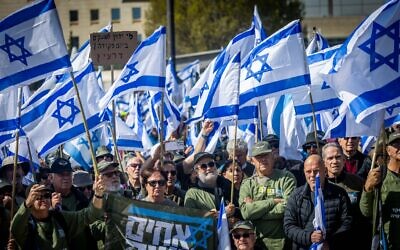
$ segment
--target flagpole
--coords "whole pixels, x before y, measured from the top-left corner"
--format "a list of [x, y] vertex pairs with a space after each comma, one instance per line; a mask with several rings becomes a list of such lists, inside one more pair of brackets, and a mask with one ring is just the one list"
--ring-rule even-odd
[[98, 176], [98, 169], [95, 154], [88, 126], [82, 103], [77, 85], [72, 71], [71, 69], [70, 74], [71, 78], [75, 89], [78, 101], [82, 116], [87, 139], [88, 141], [89, 147], [91, 154], [95, 176]]
[[[19, 128], [17, 128], [16, 133], [16, 142], [13, 167], [12, 186], [12, 198], [11, 203], [10, 220], [12, 221], [14, 214], [15, 206], [16, 186], [16, 176], [18, 160], [19, 146]], [[17, 116], [19, 120], [21, 115], [22, 95], [22, 87], [19, 87], [18, 97], [17, 112]], [[11, 240], [12, 239], [11, 228], [11, 222], [9, 228], [10, 234], [9, 239]]]
[[264, 137], [263, 134], [263, 122], [261, 108], [260, 102], [258, 100], [257, 105], [258, 111], [259, 121], [258, 119], [259, 123], [260, 133], [261, 141], [263, 137]]
[[233, 203], [234, 189], [234, 174], [236, 170], [236, 162], [235, 157], [236, 157], [237, 139], [237, 135], [238, 119], [237, 117], [233, 118], [235, 119], [234, 138], [234, 145], [232, 157], [233, 158], [232, 163], [233, 168], [231, 182], [231, 187], [230, 202]]
[[26, 141], [28, 149], [29, 160], [30, 162], [30, 169], [32, 173], [33, 179], [35, 183], [37, 182], [36, 175], [34, 173], [33, 160], [31, 151], [30, 146], [29, 140], [27, 136], [26, 139]]
[[312, 117], [314, 129], [314, 135], [317, 147], [318, 152], [322, 152], [321, 151], [318, 138], [317, 131], [316, 117], [315, 113], [313, 100], [311, 92], [311, 87], [310, 90], [309, 95], [310, 101], [312, 112]]
[[164, 162], [163, 158], [165, 150], [163, 140], [164, 142], [164, 88], [163, 91], [161, 93], [161, 98], [160, 113], [159, 117], [161, 118], [159, 119], [160, 125], [160, 134], [159, 132], [160, 138], [160, 153], [161, 157], [160, 158], [161, 164], [161, 168], [163, 168]]
[[255, 126], [255, 143], [259, 142], [258, 141], [258, 122], [256, 121], [254, 122]]

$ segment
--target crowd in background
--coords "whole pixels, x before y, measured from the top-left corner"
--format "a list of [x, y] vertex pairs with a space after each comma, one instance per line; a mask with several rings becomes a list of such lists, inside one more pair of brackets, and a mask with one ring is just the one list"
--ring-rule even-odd
[[[327, 141], [322, 139], [323, 132], [309, 134], [303, 147], [304, 161], [285, 159], [279, 155], [279, 138], [275, 135], [268, 135], [256, 143], [249, 153], [247, 143], [240, 139], [221, 143], [214, 153], [205, 152], [206, 139], [213, 128], [213, 122], [205, 121], [194, 149], [167, 151], [156, 145], [150, 157], [146, 158], [139, 152], [120, 152], [121, 164], [117, 163], [115, 155], [103, 145], [96, 150], [98, 176], [94, 175], [93, 169], [86, 171], [78, 166], [71, 166], [68, 155], [58, 151], [48, 155], [34, 176], [36, 182], [27, 186], [22, 183], [30, 168], [29, 162], [18, 162], [15, 177], [15, 199], [11, 198], [14, 158], [10, 156], [4, 159], [0, 171], [0, 249], [120, 249], [120, 234], [114, 230], [101, 207], [109, 192], [128, 198], [165, 205], [207, 210], [217, 218], [223, 197], [231, 234], [232, 247], [239, 249], [309, 249], [312, 244], [321, 244], [323, 249], [371, 249], [372, 240], [379, 227], [376, 217], [381, 219], [382, 234], [389, 249], [400, 249], [400, 126], [393, 126], [367, 155], [360, 153], [360, 137], [346, 137]], [[314, 223], [315, 182], [318, 174], [324, 198], [325, 230], [316, 229]], [[115, 234], [114, 240], [105, 241], [105, 233]], [[374, 151], [376, 155], [376, 168], [371, 169]], [[382, 208], [379, 212], [377, 204], [380, 200]]]

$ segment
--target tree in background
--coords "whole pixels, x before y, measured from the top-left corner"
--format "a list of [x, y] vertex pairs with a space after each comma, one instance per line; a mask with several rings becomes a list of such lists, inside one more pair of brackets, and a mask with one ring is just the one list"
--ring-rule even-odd
[[[233, 36], [249, 28], [252, 18], [254, 5], [257, 5], [260, 16], [267, 34], [271, 34], [275, 31], [293, 20], [302, 18], [303, 14], [303, 4], [298, 0], [212, 0], [174, 0], [176, 53], [181, 54], [197, 52], [218, 49], [226, 45]], [[150, 35], [160, 24], [166, 26], [167, 22], [166, 17], [166, 0], [150, 0], [150, 7], [146, 14], [146, 21], [145, 25], [146, 35]]]

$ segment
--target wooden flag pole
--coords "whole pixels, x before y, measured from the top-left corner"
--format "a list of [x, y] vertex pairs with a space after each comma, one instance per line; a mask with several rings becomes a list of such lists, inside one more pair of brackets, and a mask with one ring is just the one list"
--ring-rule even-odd
[[[16, 142], [13, 167], [12, 186], [12, 198], [11, 203], [10, 220], [12, 221], [14, 214], [15, 207], [16, 185], [16, 175], [18, 162], [19, 144], [19, 127], [16, 131]], [[17, 111], [17, 115], [18, 119], [19, 119], [21, 115], [22, 95], [22, 87], [19, 88], [18, 96]], [[11, 231], [11, 224], [13, 223], [10, 223], [9, 232], [10, 232], [9, 237], [10, 241], [13, 237]]]
[[159, 119], [160, 125], [160, 154], [161, 154], [160, 158], [161, 168], [163, 168], [164, 162], [163, 158], [164, 156], [165, 151], [164, 144], [164, 88], [163, 91], [161, 93], [161, 98], [160, 113], [159, 117], [161, 118]]
[[263, 133], [263, 123], [262, 114], [260, 102], [257, 102], [258, 114], [259, 118], [258, 122], [259, 120], [258, 124], [259, 123], [260, 134], [261, 140], [262, 140], [264, 136]]
[[[128, 183], [128, 179], [126, 175], [122, 165], [122, 161], [120, 156], [118, 152], [118, 150], [116, 150], [116, 155], [117, 161], [119, 165], [118, 167], [121, 173], [124, 173], [120, 176], [122, 176], [123, 180], [124, 183]], [[112, 140], [114, 145], [114, 149], [118, 148], [117, 147], [116, 135], [115, 132], [112, 127], [110, 123], [109, 125], [112, 136]]]
[[83, 107], [79, 92], [74, 76], [72, 71], [70, 71], [70, 75], [75, 89], [78, 101], [82, 116], [87, 139], [88, 141], [89, 147], [91, 154], [95, 176], [98, 176], [98, 168], [95, 155], [94, 149], [92, 143], [91, 137], [87, 123], [87, 122]]
[[34, 173], [35, 171], [34, 172], [33, 161], [32, 154], [31, 152], [30, 145], [28, 137], [26, 137], [26, 141], [28, 149], [28, 152], [30, 164], [30, 169], [33, 177], [34, 183], [37, 183], [38, 179], [37, 181], [36, 176]]
[[317, 131], [316, 117], [315, 113], [313, 100], [311, 92], [311, 88], [310, 91], [309, 95], [310, 101], [312, 112], [313, 123], [314, 129], [314, 135], [316, 142], [318, 152], [322, 152], [321, 151], [318, 138]]
[[237, 135], [238, 119], [237, 117], [233, 118], [235, 119], [234, 138], [234, 145], [232, 157], [232, 164], [233, 168], [231, 182], [231, 187], [230, 202], [233, 203], [234, 191], [234, 174], [236, 170], [236, 157], [237, 139]]

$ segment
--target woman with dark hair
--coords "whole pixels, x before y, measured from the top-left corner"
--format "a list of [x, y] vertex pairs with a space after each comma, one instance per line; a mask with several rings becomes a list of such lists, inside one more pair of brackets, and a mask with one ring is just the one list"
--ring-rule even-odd
[[[186, 192], [179, 188], [179, 187], [175, 186], [177, 178], [177, 170], [174, 162], [172, 161], [164, 161], [163, 164], [162, 171], [167, 178], [166, 188], [165, 195], [166, 198], [176, 203], [177, 205], [182, 206], [184, 205], [184, 200]], [[161, 162], [159, 161], [156, 163], [156, 167], [160, 167], [161, 169]]]
[[[238, 198], [239, 200], [239, 193], [241, 184], [245, 175], [240, 166], [240, 163], [237, 161], [233, 162], [232, 160], [228, 160], [220, 167], [220, 172], [222, 176], [231, 182], [233, 177], [234, 188], [234, 192], [233, 199], [226, 207], [227, 215], [231, 226], [238, 220], [243, 220], [242, 216], [240, 212]], [[226, 200], [230, 199], [230, 197], [225, 197]]]
[[162, 168], [156, 166], [154, 167], [147, 167], [143, 169], [141, 173], [142, 181], [142, 185], [145, 189], [147, 193], [146, 197], [141, 200], [145, 201], [165, 205], [173, 206], [177, 206], [177, 204], [169, 199], [165, 198], [166, 187], [167, 183], [167, 178], [168, 178], [165, 174], [161, 169]]

